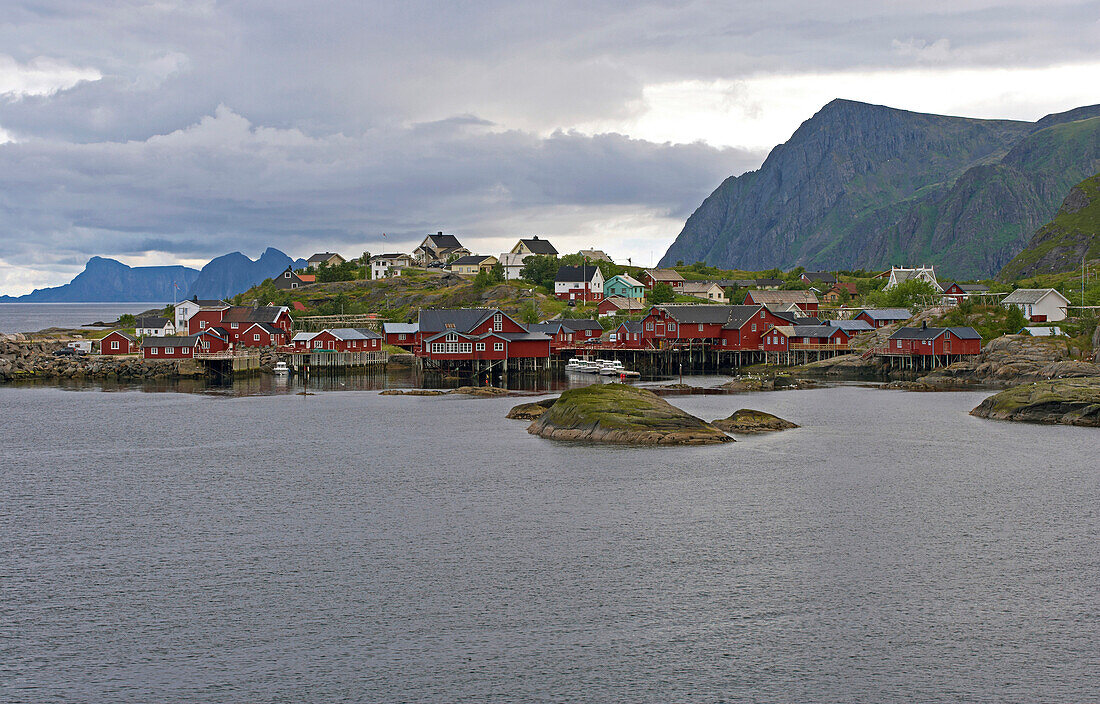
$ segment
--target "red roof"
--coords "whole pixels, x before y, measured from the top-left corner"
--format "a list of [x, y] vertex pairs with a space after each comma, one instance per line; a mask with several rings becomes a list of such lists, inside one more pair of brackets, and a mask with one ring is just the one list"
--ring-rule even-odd
[[316, 275], [302, 274], [298, 274], [298, 279], [304, 283], [312, 283], [316, 282]]
[[305, 311], [307, 310], [303, 303], [298, 301], [294, 301], [292, 305], [294, 310], [299, 311]]

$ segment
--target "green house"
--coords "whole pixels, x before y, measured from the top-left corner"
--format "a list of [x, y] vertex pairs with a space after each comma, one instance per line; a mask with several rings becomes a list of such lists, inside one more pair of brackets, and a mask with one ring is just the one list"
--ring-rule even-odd
[[644, 285], [628, 275], [620, 274], [607, 279], [604, 284], [604, 297], [617, 296], [621, 296], [627, 298], [644, 298]]

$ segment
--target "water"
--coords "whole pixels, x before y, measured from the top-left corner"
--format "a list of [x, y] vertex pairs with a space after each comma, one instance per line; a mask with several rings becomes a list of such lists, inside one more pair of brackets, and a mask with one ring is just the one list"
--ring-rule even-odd
[[671, 401], [709, 420], [746, 406], [774, 412], [805, 427], [713, 447], [652, 449], [556, 443], [527, 435], [524, 423], [502, 418], [515, 399], [385, 397], [362, 391], [259, 395], [112, 392], [3, 387], [0, 392], [5, 418], [0, 456], [0, 700], [115, 702], [498, 702], [845, 701], [1083, 702], [1100, 697], [1100, 482], [1095, 429], [1003, 424], [967, 416], [985, 392], [919, 394], [848, 387], [749, 395], [674, 397]]
[[124, 313], [137, 314], [152, 309], [162, 309], [165, 304], [152, 302], [148, 303], [0, 303], [0, 333], [35, 332], [49, 327], [78, 328], [97, 321], [112, 322]]

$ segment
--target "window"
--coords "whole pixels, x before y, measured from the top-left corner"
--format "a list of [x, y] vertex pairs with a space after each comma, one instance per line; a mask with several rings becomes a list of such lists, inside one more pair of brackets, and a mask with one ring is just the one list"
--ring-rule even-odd
[[290, 278], [291, 274], [291, 272], [287, 271], [288, 272], [284, 272], [284, 278]]
[[486, 347], [485, 343], [483, 342], [478, 342], [475, 347], [476, 351], [481, 352], [485, 351]]
[[902, 344], [901, 340], [897, 340], [896, 342], [896, 346], [899, 350], [901, 348]]
[[751, 326], [751, 329], [754, 333], [757, 329], [757, 325], [754, 322]]
[[502, 342], [495, 342], [494, 345], [494, 351], [498, 351], [499, 352], [504, 350], [504, 343]]
[[119, 349], [119, 341], [115, 340], [111, 342], [111, 344], [110, 349], [115, 350]]
[[165, 354], [173, 354], [174, 352], [174, 348], [172, 347], [166, 347], [165, 350]]
[[291, 287], [293, 289], [298, 287], [298, 283], [296, 282], [292, 282]]
[[498, 332], [502, 330], [502, 313], [495, 313], [493, 320], [493, 330]]
[[704, 325], [703, 324], [699, 324], [698, 327], [698, 331], [701, 332], [703, 331], [704, 327]]
[[646, 323], [646, 327], [645, 329], [651, 332], [654, 328], [653, 321], [652, 323], [651, 321]]
[[449, 333], [446, 338], [447, 342], [452, 342], [457, 341], [457, 335], [454, 333]]
[[231, 329], [233, 329], [235, 330], [239, 328], [239, 324], [237, 323], [231, 323]]
[[315, 341], [313, 345], [315, 349], [322, 349], [323, 347], [323, 341]]
[[672, 332], [676, 330], [676, 324], [672, 322], [669, 322], [667, 326], [668, 332]]
[[189, 349], [188, 347], [185, 347], [181, 348], [181, 353], [183, 354], [187, 354], [189, 353]]
[[404, 340], [406, 339], [406, 335], [404, 334], [399, 334], [398, 337], [399, 340]]
[[759, 314], [759, 316], [762, 320], [765, 316], [765, 311], [761, 310]]
[[256, 341], [260, 341], [260, 335], [258, 334], [254, 334], [253, 338], [255, 342]]

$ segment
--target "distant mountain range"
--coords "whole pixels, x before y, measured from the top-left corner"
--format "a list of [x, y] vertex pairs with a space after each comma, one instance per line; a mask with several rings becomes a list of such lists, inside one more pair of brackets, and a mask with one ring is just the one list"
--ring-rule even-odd
[[270, 247], [255, 262], [238, 251], [213, 259], [200, 270], [182, 266], [131, 267], [115, 260], [96, 256], [89, 259], [84, 270], [69, 283], [61, 286], [39, 289], [20, 297], [0, 296], [0, 302], [166, 302], [188, 298], [219, 299], [240, 293], [268, 278], [275, 277], [290, 265], [300, 269], [306, 266], [305, 260], [292, 260], [287, 254]]
[[945, 278], [991, 277], [1021, 250], [1038, 227], [1052, 218], [1070, 187], [1100, 170], [1100, 105], [1084, 107], [1031, 122], [961, 118], [917, 113], [845, 100], [834, 100], [800, 126], [787, 142], [774, 148], [760, 169], [727, 179], [700, 205], [662, 259], [660, 265], [700, 261], [719, 267], [754, 270], [803, 266], [812, 269], [886, 268], [892, 265], [934, 264]]
[[1058, 273], [1080, 269], [1083, 257], [1088, 260], [1100, 259], [1100, 172], [1073, 187], [1053, 220], [1038, 230], [1027, 244], [1026, 248], [1004, 267], [999, 276], [1003, 280], [1008, 281], [1037, 275]]

